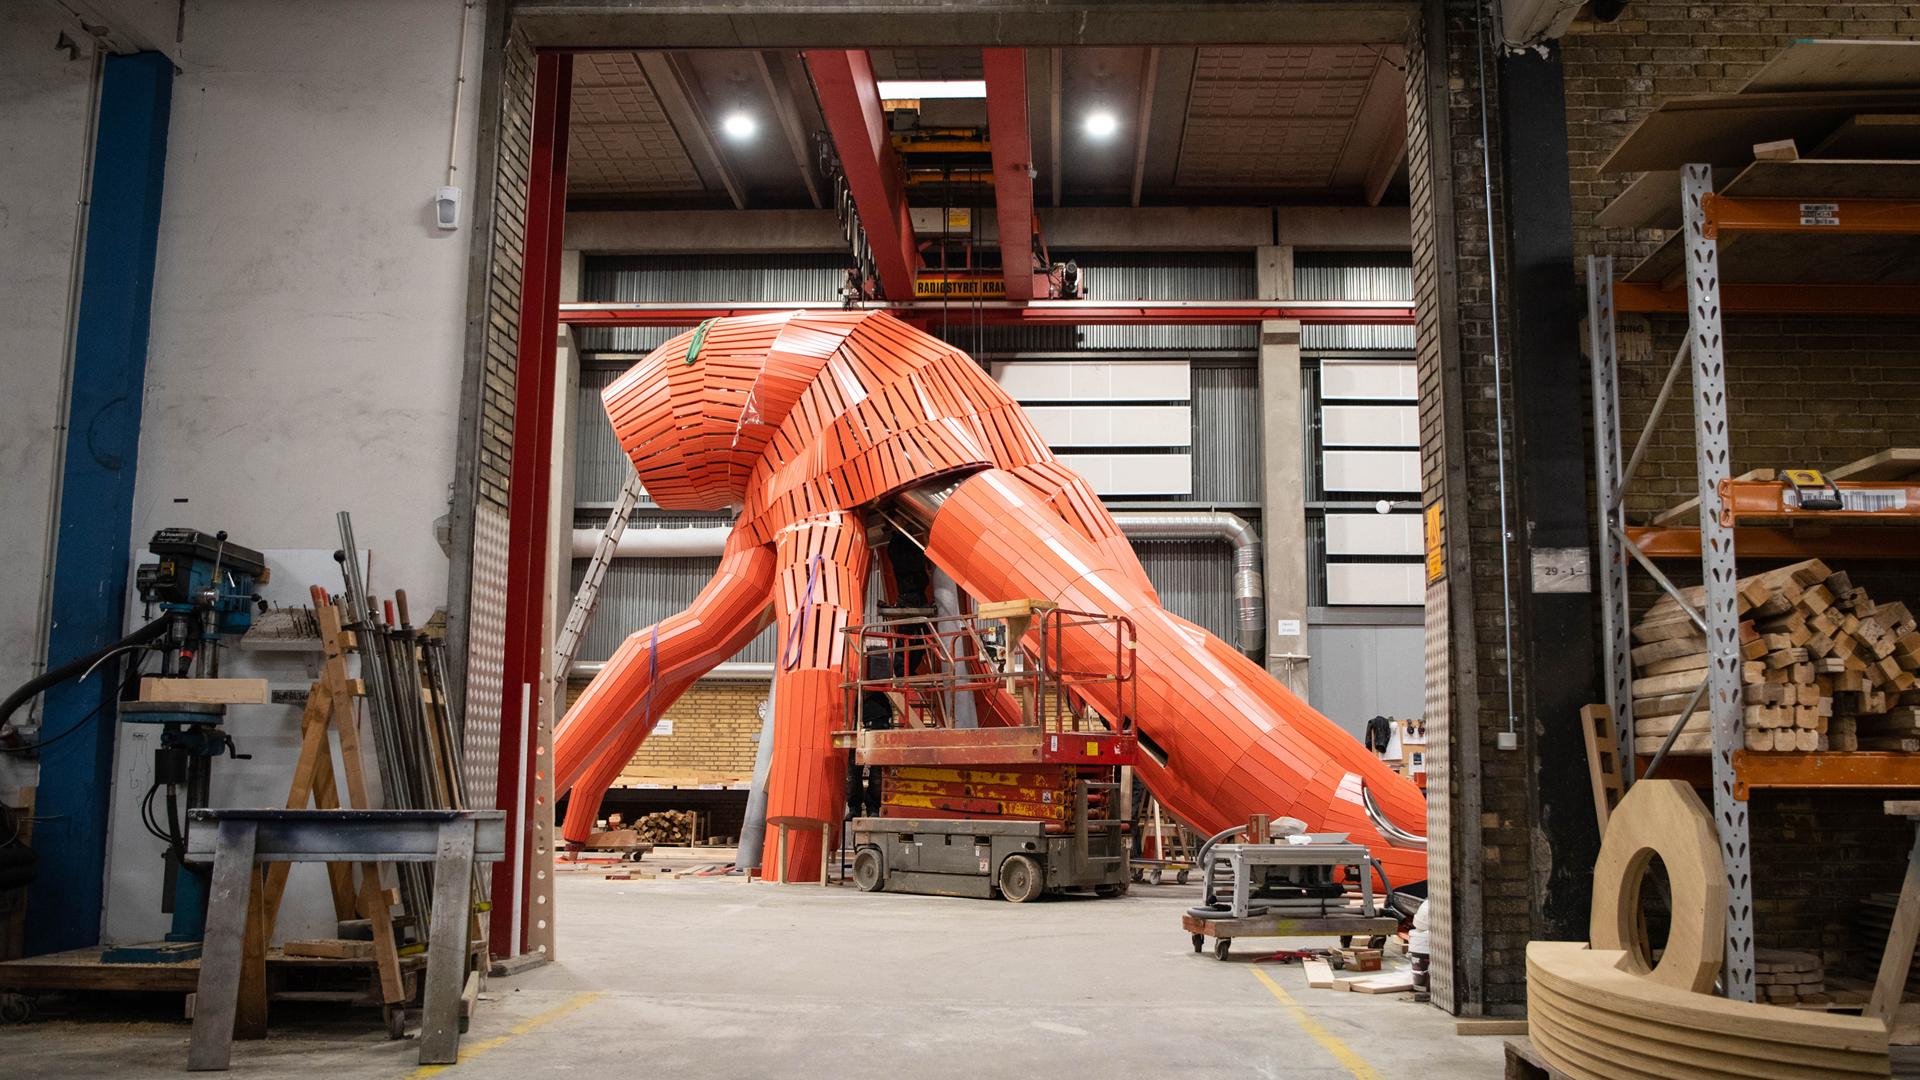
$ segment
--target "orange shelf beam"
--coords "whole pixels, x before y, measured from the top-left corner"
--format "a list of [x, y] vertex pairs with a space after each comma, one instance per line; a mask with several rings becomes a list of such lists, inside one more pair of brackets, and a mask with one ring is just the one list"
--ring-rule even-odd
[[1835, 199], [1747, 198], [1708, 193], [1702, 201], [1708, 237], [1723, 232], [1744, 232], [1906, 235], [1920, 235], [1920, 201], [1883, 199]]
[[[1816, 557], [1858, 559], [1920, 559], [1920, 526], [1827, 529], [1811, 523], [1800, 527], [1740, 526], [1735, 531], [1735, 546], [1738, 557], [1795, 560]], [[1698, 559], [1701, 552], [1699, 530], [1693, 527], [1628, 527], [1628, 538], [1651, 559]]]
[[1775, 520], [1790, 524], [1797, 521], [1812, 523], [1856, 524], [1866, 523], [1904, 525], [1920, 524], [1920, 485], [1895, 482], [1838, 482], [1833, 485], [1844, 500], [1858, 504], [1873, 504], [1879, 508], [1806, 509], [1787, 500], [1789, 485], [1783, 481], [1742, 480], [1730, 479], [1719, 482], [1721, 524], [1730, 526], [1742, 521]]
[[[1920, 286], [1894, 285], [1764, 284], [1722, 284], [1723, 312], [1733, 315], [1874, 316], [1910, 316], [1920, 309]], [[1665, 289], [1656, 283], [1615, 280], [1615, 303], [1618, 313], [1685, 315], [1688, 302], [1685, 288]]]
[[1789, 753], [1753, 753], [1736, 750], [1732, 756], [1735, 779], [1734, 796], [1745, 801], [1753, 788], [1920, 788], [1920, 754], [1861, 752]]

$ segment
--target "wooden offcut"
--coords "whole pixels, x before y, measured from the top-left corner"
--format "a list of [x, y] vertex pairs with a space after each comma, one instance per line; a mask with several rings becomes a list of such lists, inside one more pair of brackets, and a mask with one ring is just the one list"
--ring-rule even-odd
[[141, 679], [140, 700], [144, 702], [157, 702], [207, 704], [266, 704], [269, 700], [266, 679], [236, 678], [175, 678], [148, 676]]

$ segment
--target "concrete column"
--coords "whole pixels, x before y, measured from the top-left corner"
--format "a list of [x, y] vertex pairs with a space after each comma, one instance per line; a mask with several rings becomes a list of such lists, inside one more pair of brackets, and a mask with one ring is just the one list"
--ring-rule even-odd
[[[1305, 701], [1309, 691], [1306, 625], [1308, 594], [1305, 500], [1305, 450], [1300, 365], [1300, 322], [1293, 320], [1260, 323], [1259, 367], [1262, 425], [1261, 430], [1264, 573], [1268, 622], [1265, 664], [1269, 672]], [[1255, 249], [1259, 299], [1287, 299], [1293, 297], [1293, 247], [1265, 246]]]

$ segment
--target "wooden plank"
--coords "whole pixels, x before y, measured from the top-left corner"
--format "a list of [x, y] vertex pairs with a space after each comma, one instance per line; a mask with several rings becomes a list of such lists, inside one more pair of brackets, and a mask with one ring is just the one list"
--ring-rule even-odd
[[1797, 161], [1800, 157], [1797, 146], [1793, 140], [1787, 139], [1755, 144], [1753, 148], [1753, 155], [1756, 161]]
[[1862, 1017], [1887, 1021], [1901, 1002], [1913, 956], [1916, 940], [1920, 938], [1920, 840], [1916, 840], [1914, 851], [1909, 857], [1897, 906], [1883, 952], [1873, 992]]
[[1641, 175], [1595, 216], [1594, 223], [1604, 228], [1646, 228], [1677, 231], [1682, 225], [1680, 173], [1676, 170], [1654, 170]]
[[1525, 1019], [1456, 1019], [1456, 1036], [1511, 1036], [1527, 1034], [1528, 1024]]
[[1853, 116], [1876, 113], [1911, 113], [1920, 110], [1920, 91], [1842, 91], [1810, 93], [1761, 93], [1670, 98], [1641, 121], [1599, 167], [1602, 174], [1682, 168], [1697, 161], [1720, 166], [1745, 164], [1756, 142], [1790, 138], [1807, 145], [1816, 144]]
[[1326, 989], [1331, 987], [1334, 978], [1331, 966], [1323, 960], [1304, 960], [1303, 967], [1310, 988]]
[[[1699, 501], [1697, 495], [1655, 515], [1651, 523], [1656, 526], [1668, 525], [1697, 512]], [[1754, 469], [1742, 473], [1733, 479], [1740, 480], [1772, 480], [1776, 478], [1776, 469]]]
[[341, 959], [371, 959], [373, 955], [373, 941], [338, 939], [312, 939], [286, 942], [282, 947], [283, 953], [290, 957], [307, 957]]
[[148, 702], [171, 702], [205, 704], [266, 704], [269, 700], [266, 679], [210, 678], [169, 678], [148, 676], [141, 679], [140, 700]]
[[1599, 832], [1604, 834], [1613, 807], [1617, 805], [1625, 790], [1618, 759], [1618, 745], [1610, 708], [1602, 703], [1583, 707], [1580, 715]]
[[1781, 51], [1742, 86], [1740, 93], [1782, 93], [1799, 91], [1888, 90], [1920, 88], [1920, 43], [1912, 40], [1871, 40], [1799, 39]]
[[1850, 118], [1816, 146], [1810, 156], [1835, 158], [1912, 160], [1920, 157], [1920, 114], [1870, 114]]
[[1920, 161], [1893, 160], [1806, 159], [1791, 161], [1754, 161], [1722, 189], [1724, 195], [1754, 198], [1805, 198], [1912, 199], [1920, 189]]
[[1869, 456], [1826, 471], [1827, 477], [1836, 481], [1845, 480], [1857, 482], [1908, 480], [1920, 476], [1920, 448], [1890, 448]]
[[1414, 985], [1412, 973], [1403, 971], [1376, 975], [1349, 981], [1348, 990], [1365, 994], [1381, 994], [1413, 991]]

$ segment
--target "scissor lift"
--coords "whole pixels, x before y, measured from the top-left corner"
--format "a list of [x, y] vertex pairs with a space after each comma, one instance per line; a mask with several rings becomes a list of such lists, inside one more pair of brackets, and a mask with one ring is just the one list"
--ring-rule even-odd
[[[850, 750], [856, 764], [878, 771], [880, 813], [852, 818], [853, 876], [860, 889], [1029, 901], [1053, 891], [1089, 891], [1104, 897], [1125, 893], [1129, 874], [1127, 824], [1120, 771], [1133, 763], [1137, 745], [1125, 714], [1110, 724], [1087, 707], [1083, 690], [1094, 683], [1117, 683], [1119, 701], [1131, 701], [1134, 635], [1129, 619], [1062, 610], [1041, 600], [983, 604], [975, 615], [886, 620], [848, 628], [847, 716], [860, 716], [866, 695], [883, 694], [892, 705], [893, 727], [836, 733], [836, 745]], [[1087, 672], [1071, 668], [1061, 648], [1063, 632], [1094, 623], [1111, 625], [1117, 643], [1112, 663]], [[958, 726], [972, 715], [978, 726]]]

